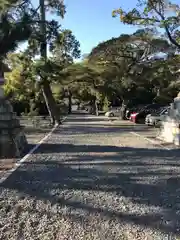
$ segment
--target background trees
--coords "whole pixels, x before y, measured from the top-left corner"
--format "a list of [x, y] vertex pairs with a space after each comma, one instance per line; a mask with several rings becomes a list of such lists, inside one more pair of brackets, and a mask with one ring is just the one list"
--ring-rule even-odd
[[[70, 113], [73, 100], [77, 102], [91, 103], [92, 113], [98, 114], [98, 109], [108, 110], [109, 105], [119, 105], [122, 103], [149, 103], [153, 101], [160, 102], [171, 102], [178, 92], [179, 84], [179, 79], [180, 59], [178, 55], [179, 47], [179, 6], [160, 0], [138, 1], [137, 7], [130, 12], [126, 12], [121, 8], [113, 12], [113, 16], [119, 15], [122, 22], [126, 24], [133, 24], [141, 26], [138, 30], [132, 34], [121, 34], [119, 37], [110, 39], [95, 46], [90, 53], [85, 55], [80, 63], [74, 63], [74, 59], [80, 58], [80, 46], [78, 41], [71, 31], [67, 29], [63, 29], [55, 19], [48, 20], [44, 18], [47, 11], [53, 10], [60, 18], [64, 17], [65, 11], [65, 6], [59, 1], [49, 0], [45, 3], [41, 0], [39, 6], [33, 7], [30, 0], [22, 1], [15, 1], [5, 0], [0, 5], [0, 44], [0, 51], [1, 61], [6, 61], [13, 71], [6, 75], [7, 82], [5, 88], [6, 94], [10, 97], [17, 103], [25, 103], [28, 112], [33, 99], [35, 106], [42, 113], [48, 111], [52, 119], [53, 124], [59, 120], [60, 108], [60, 104], [66, 99], [68, 106], [68, 112]], [[19, 43], [26, 40], [28, 43], [27, 48], [22, 52], [17, 54], [13, 52]], [[164, 29], [164, 34], [157, 33], [159, 28]], [[41, 111], [45, 103], [48, 108]]]
[[[106, 65], [106, 79], [111, 79], [112, 88], [121, 101], [139, 101], [142, 103], [147, 103], [161, 98], [156, 98], [169, 86], [170, 82], [177, 80], [177, 76], [175, 73], [178, 69], [178, 65], [173, 63], [176, 57], [175, 53], [176, 49], [164, 39], [155, 37], [154, 31], [147, 29], [141, 29], [130, 35], [122, 35], [117, 38], [113, 38], [105, 42], [101, 43], [93, 49], [89, 56], [89, 62], [99, 61]], [[169, 96], [169, 101], [172, 100], [173, 95]]]
[[[61, 29], [57, 20], [52, 19], [48, 21], [45, 16], [47, 12], [52, 11], [56, 16], [64, 17], [65, 11], [65, 7], [61, 1], [53, 1], [49, 0], [45, 2], [42, 0], [39, 1], [39, 6], [35, 7], [32, 4], [30, 0], [20, 1], [12, 1], [8, 0], [3, 2], [0, 7], [1, 15], [1, 26], [0, 42], [2, 38], [2, 43], [0, 49], [0, 56], [3, 57], [9, 52], [10, 52], [16, 48], [19, 42], [28, 40], [28, 45], [24, 52], [18, 56], [19, 60], [19, 66], [13, 66], [13, 72], [8, 75], [7, 83], [5, 88], [7, 93], [17, 92], [18, 84], [22, 86], [22, 82], [24, 81], [24, 87], [29, 87], [34, 94], [33, 95], [29, 93], [29, 95], [34, 96], [34, 100], [36, 100], [37, 95], [43, 95], [45, 102], [53, 124], [59, 121], [59, 109], [53, 96], [51, 87], [56, 73], [61, 71], [62, 68], [72, 63], [74, 57], [76, 58], [80, 56], [79, 43], [73, 35], [70, 30]], [[47, 48], [48, 46], [49, 52], [53, 54], [53, 58], [47, 56]], [[4, 39], [8, 36], [8, 41]], [[10, 60], [12, 64], [12, 58]]]

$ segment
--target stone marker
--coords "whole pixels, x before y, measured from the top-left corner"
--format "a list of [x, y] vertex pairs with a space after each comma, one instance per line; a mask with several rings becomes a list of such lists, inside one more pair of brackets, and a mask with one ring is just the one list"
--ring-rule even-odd
[[174, 98], [174, 102], [170, 105], [170, 109], [166, 117], [162, 122], [162, 127], [160, 131], [160, 134], [156, 137], [168, 143], [173, 143], [178, 146], [180, 146], [180, 94], [179, 92], [176, 98]]
[[13, 111], [12, 105], [10, 103], [5, 97], [4, 94], [3, 86], [5, 82], [4, 77], [4, 72], [11, 71], [7, 69], [9, 68], [8, 67], [1, 63], [0, 68], [0, 158], [9, 158], [20, 157], [22, 153], [27, 146], [27, 141], [24, 133], [23, 128], [20, 124], [19, 120], [18, 120], [16, 115]]

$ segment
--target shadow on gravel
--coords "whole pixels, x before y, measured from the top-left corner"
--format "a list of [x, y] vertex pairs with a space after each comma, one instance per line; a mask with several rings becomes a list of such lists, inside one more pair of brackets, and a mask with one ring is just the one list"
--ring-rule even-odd
[[[54, 153], [52, 154], [61, 153], [84, 153], [84, 152], [88, 153], [112, 153], [116, 152], [117, 154], [116, 155], [112, 155], [112, 159], [113, 161], [117, 159], [118, 161], [127, 159], [127, 157], [132, 159], [131, 160], [130, 164], [133, 164], [133, 160], [135, 159], [139, 159], [142, 157], [144, 161], [147, 158], [156, 158], [157, 162], [152, 161], [152, 164], [158, 164], [159, 158], [164, 161], [166, 158], [177, 159], [180, 155], [180, 150], [178, 149], [167, 150], [163, 149], [155, 149], [139, 148], [125, 147], [121, 147], [106, 145], [83, 145], [63, 144], [64, 143], [59, 144], [43, 143], [41, 146], [34, 154], [38, 153], [39, 154], [43, 154]], [[88, 155], [84, 157], [84, 155], [79, 157], [84, 160], [86, 160], [84, 158], [90, 157], [91, 159], [92, 160], [99, 157], [98, 156], [90, 156]], [[109, 159], [109, 158], [108, 154], [102, 158], [100, 154], [100, 159], [104, 160], [105, 158]], [[148, 163], [151, 164], [151, 162]], [[178, 165], [178, 160], [177, 163]]]
[[[42, 155], [34, 155], [35, 159], [25, 163], [18, 168], [1, 186], [5, 188], [14, 189], [38, 199], [49, 201], [53, 204], [57, 204], [61, 206], [88, 211], [92, 213], [99, 213], [114, 220], [138, 224], [156, 229], [169, 233], [179, 233], [180, 219], [180, 162], [177, 160], [180, 155], [180, 151], [176, 150], [167, 151], [163, 150], [159, 151], [154, 149], [143, 149], [126, 147], [102, 146], [77, 146], [69, 144], [52, 144], [43, 144], [36, 153], [53, 153], [45, 157]], [[113, 205], [109, 208], [94, 207], [90, 205], [81, 202], [73, 198], [65, 199], [61, 193], [64, 190], [72, 190], [91, 191], [112, 193], [119, 197], [124, 196], [137, 206], [140, 212], [136, 214], [131, 212], [119, 212], [113, 209]], [[141, 213], [141, 205], [146, 205], [147, 209], [153, 206], [160, 209], [148, 214]], [[73, 153], [72, 158], [63, 162], [60, 157], [63, 152], [69, 154]], [[81, 155], [81, 152], [86, 153]]]
[[85, 122], [87, 122], [87, 124], [95, 121], [103, 121], [107, 122], [107, 119], [104, 117], [95, 117], [91, 116], [91, 118], [88, 118], [87, 116], [87, 118], [83, 116], [81, 119], [79, 116], [76, 118], [70, 118], [69, 116], [68, 121], [70, 123]]
[[[139, 127], [131, 125], [120, 125], [104, 124], [105, 125], [99, 124], [95, 124], [89, 125], [85, 123], [83, 127], [82, 124], [75, 124], [76, 132], [74, 130], [74, 126], [72, 125], [64, 125], [62, 129], [60, 129], [60, 132], [58, 131], [56, 131], [53, 133], [59, 135], [59, 132], [60, 134], [65, 135], [77, 135], [84, 134], [82, 135], [91, 134], [96, 134], [103, 133], [101, 134], [112, 133], [121, 134], [126, 133], [131, 131], [142, 132], [146, 132], [149, 130], [145, 127], [147, 126], [141, 126]], [[65, 123], [68, 124], [68, 123], [69, 122]]]

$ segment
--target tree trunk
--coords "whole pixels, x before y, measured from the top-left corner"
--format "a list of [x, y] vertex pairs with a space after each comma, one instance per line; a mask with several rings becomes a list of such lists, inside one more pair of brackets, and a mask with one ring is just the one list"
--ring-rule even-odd
[[96, 97], [94, 97], [94, 99], [92, 101], [93, 114], [97, 116], [99, 115], [98, 108], [98, 106]]
[[77, 110], [80, 110], [80, 103], [77, 103]]
[[[42, 90], [43, 94], [46, 104], [51, 120], [53, 125], [61, 123], [60, 122], [60, 115], [57, 113], [59, 112], [54, 98], [52, 92], [50, 85], [50, 84], [47, 79], [47, 78], [42, 79]], [[40, 17], [41, 21], [40, 26], [41, 36], [41, 42], [40, 51], [42, 60], [46, 63], [47, 61], [47, 51], [46, 32], [46, 21], [45, 4], [45, 0], [39, 0], [40, 10]]]
[[46, 80], [44, 80], [42, 86], [43, 95], [45, 100], [48, 111], [51, 119], [51, 123], [54, 125], [56, 124], [60, 124], [60, 115], [54, 98], [52, 92], [49, 82]]
[[95, 113], [97, 117], [99, 114], [98, 107], [97, 100], [95, 100]]
[[126, 119], [125, 115], [126, 117], [126, 112], [127, 106], [126, 108], [127, 104], [127, 101], [124, 99], [122, 99], [122, 103], [120, 113], [121, 111], [120, 118], [121, 120], [125, 120]]
[[68, 92], [68, 114], [71, 114], [72, 112], [72, 94], [70, 90]]

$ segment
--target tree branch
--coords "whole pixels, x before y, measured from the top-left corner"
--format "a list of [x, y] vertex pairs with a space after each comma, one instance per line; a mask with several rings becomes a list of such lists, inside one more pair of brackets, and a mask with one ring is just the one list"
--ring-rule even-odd
[[[171, 34], [168, 26], [167, 23], [164, 23], [164, 28], [171, 43], [173, 44], [180, 49], [180, 44], [178, 44], [178, 42], [173, 38]], [[154, 5], [155, 4], [151, 3], [155, 12], [160, 16], [163, 21], [165, 21], [165, 18], [163, 14], [159, 11], [157, 9]]]
[[172, 36], [167, 25], [164, 25], [165, 30], [171, 43], [173, 43], [177, 48], [178, 46], [179, 51], [180, 49], [180, 44], [178, 44], [178, 43]]

